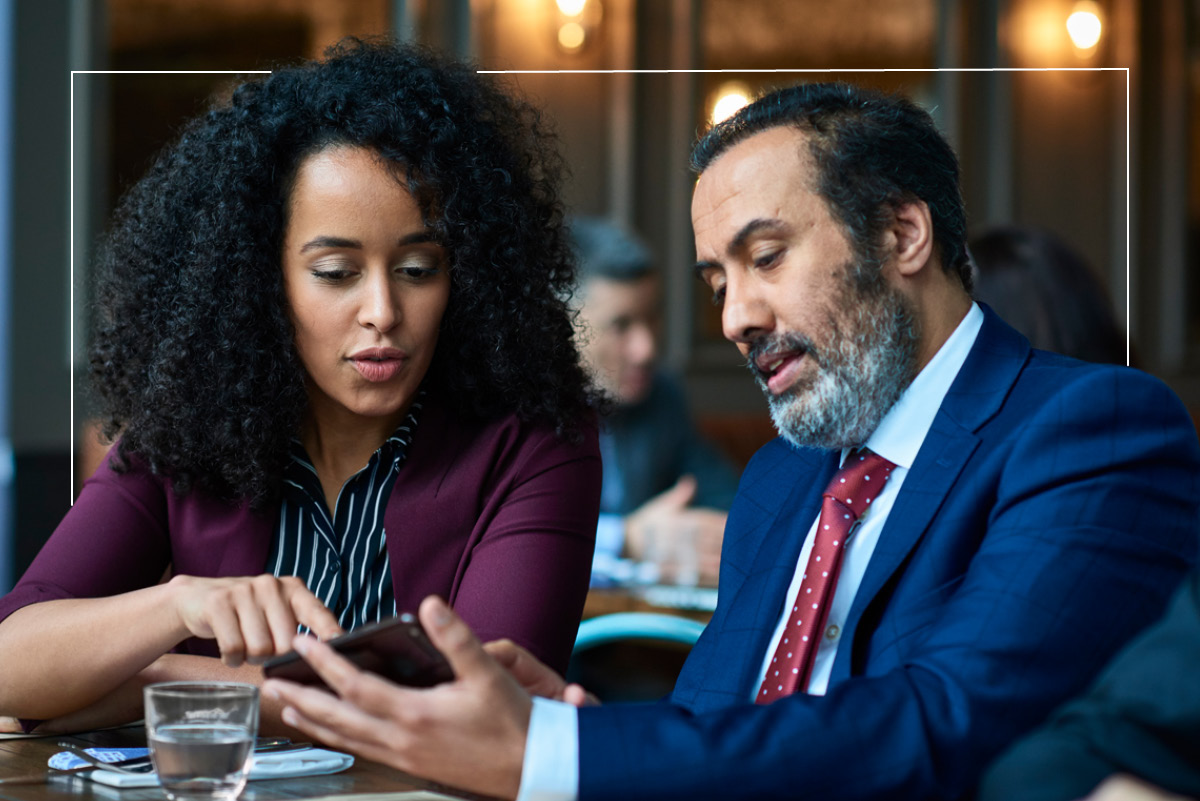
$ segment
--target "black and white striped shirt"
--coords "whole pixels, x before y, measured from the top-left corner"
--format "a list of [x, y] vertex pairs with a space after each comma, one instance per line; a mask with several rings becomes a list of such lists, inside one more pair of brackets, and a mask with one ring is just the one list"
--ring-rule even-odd
[[346, 631], [397, 614], [384, 527], [384, 513], [399, 470], [409, 448], [424, 395], [423, 391], [414, 401], [405, 420], [371, 457], [366, 466], [345, 481], [339, 492], [331, 520], [324, 492], [311, 460], [299, 440], [293, 440], [289, 462], [284, 471], [285, 488], [276, 534], [265, 570], [277, 576], [298, 576], [333, 613]]

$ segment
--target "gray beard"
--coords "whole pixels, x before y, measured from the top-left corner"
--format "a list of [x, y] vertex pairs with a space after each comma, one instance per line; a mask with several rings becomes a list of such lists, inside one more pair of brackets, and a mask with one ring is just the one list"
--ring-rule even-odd
[[[749, 355], [749, 366], [767, 398], [773, 423], [781, 435], [793, 445], [831, 450], [863, 446], [915, 376], [919, 332], [916, 319], [907, 298], [889, 285], [875, 269], [869, 277], [863, 265], [847, 265], [845, 284], [828, 316], [829, 339], [821, 346], [801, 334], [787, 334], [756, 341]], [[769, 393], [766, 378], [753, 366], [756, 355], [765, 351], [793, 349], [802, 346], [818, 367], [815, 376], [797, 383], [778, 396]]]

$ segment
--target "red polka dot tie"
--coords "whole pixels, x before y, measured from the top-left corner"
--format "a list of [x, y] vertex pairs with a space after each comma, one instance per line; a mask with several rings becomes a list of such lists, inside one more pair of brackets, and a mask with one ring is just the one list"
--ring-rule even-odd
[[854, 525], [882, 490], [895, 465], [867, 449], [851, 452], [826, 489], [813, 545], [791, 613], [756, 699], [756, 703], [765, 704], [808, 687], [814, 660], [832, 601], [846, 541]]

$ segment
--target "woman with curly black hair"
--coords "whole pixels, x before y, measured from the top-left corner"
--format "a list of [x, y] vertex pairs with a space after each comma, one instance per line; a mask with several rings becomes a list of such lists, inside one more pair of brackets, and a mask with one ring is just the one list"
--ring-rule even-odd
[[0, 601], [0, 714], [72, 725], [109, 720], [138, 708], [138, 689], [148, 681], [201, 677], [258, 681], [263, 659], [288, 648], [298, 623], [323, 637], [412, 608], [427, 594], [441, 594], [486, 638], [510, 637], [561, 670], [566, 665], [587, 588], [601, 477], [590, 391], [574, 345], [566, 298], [574, 277], [557, 194], [561, 164], [537, 111], [464, 68], [414, 48], [349, 41], [318, 61], [239, 86], [230, 102], [193, 121], [121, 203], [98, 265], [91, 370], [107, 434], [118, 442], [14, 591]]

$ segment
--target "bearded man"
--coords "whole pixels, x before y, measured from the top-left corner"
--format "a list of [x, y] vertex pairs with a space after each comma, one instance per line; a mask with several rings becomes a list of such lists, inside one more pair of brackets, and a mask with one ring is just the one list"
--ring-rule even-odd
[[724, 334], [741, 350], [766, 394], [782, 437], [764, 447], [747, 468], [727, 520], [716, 614], [692, 651], [671, 697], [661, 704], [589, 706], [584, 695], [507, 642], [482, 647], [437, 598], [424, 601], [420, 617], [455, 668], [456, 680], [433, 690], [404, 690], [356, 670], [320, 644], [296, 641], [340, 697], [274, 682], [266, 687], [290, 706], [285, 718], [321, 738], [431, 779], [495, 795], [535, 799], [953, 799], [969, 797], [988, 759], [1085, 685], [1123, 642], [1156, 617], [1196, 556], [1200, 447], [1183, 406], [1162, 383], [1134, 370], [1087, 364], [1040, 351], [971, 297], [956, 157], [927, 114], [907, 101], [843, 85], [806, 85], [769, 94], [704, 135], [692, 154], [699, 177], [692, 206], [699, 274], [721, 306]]

